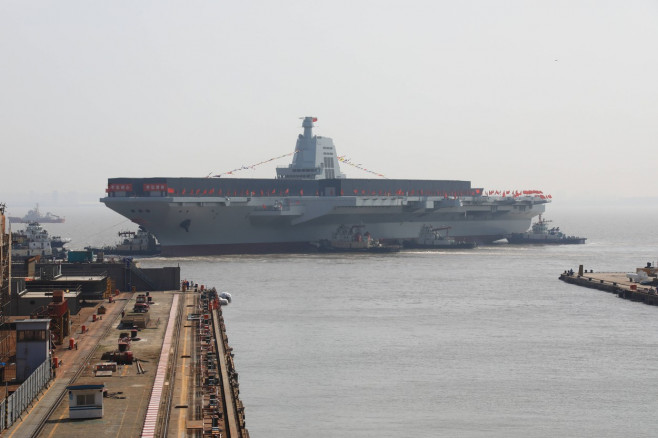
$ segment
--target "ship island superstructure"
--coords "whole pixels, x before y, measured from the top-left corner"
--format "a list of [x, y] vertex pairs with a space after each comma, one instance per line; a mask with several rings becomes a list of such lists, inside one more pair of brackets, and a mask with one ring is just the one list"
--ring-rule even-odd
[[416, 238], [424, 225], [450, 227], [452, 238], [488, 243], [528, 229], [533, 218], [544, 212], [548, 198], [537, 194], [514, 194], [510, 196], [486, 196], [482, 188], [473, 188], [469, 180], [363, 179], [348, 178], [340, 171], [340, 162], [331, 138], [312, 135], [315, 117], [304, 117], [302, 126], [304, 130], [297, 140], [290, 166], [277, 168], [277, 179], [237, 178], [187, 178], [165, 177], [139, 178], [109, 178], [105, 197], [100, 200], [108, 207], [154, 234], [161, 244], [162, 256], [251, 253], [304, 252], [314, 249], [313, 242], [329, 238], [340, 224], [363, 224], [382, 241], [397, 241]]

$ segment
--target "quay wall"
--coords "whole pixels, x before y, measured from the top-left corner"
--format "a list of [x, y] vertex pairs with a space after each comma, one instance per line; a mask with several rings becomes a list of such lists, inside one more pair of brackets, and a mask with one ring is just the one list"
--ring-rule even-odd
[[597, 279], [591, 276], [570, 276], [567, 274], [561, 274], [559, 279], [567, 283], [573, 284], [585, 287], [592, 288], [612, 293], [616, 293], [619, 286], [617, 282], [607, 281], [601, 279]]
[[658, 305], [658, 293], [655, 288], [648, 286], [636, 284], [627, 279], [624, 273], [585, 273], [582, 275], [569, 275], [567, 272], [560, 275], [559, 279], [567, 283], [589, 288], [596, 289], [615, 294], [621, 298], [644, 303], [650, 305]]

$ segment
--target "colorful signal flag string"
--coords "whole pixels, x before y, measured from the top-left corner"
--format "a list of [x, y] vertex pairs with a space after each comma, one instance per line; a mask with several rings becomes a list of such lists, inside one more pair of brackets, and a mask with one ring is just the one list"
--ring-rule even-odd
[[[275, 157], [247, 166], [242, 166], [229, 171], [214, 175], [211, 176], [214, 178], [219, 178], [225, 175], [231, 175], [237, 172], [244, 170], [250, 170], [248, 169], [254, 170], [258, 166], [277, 160], [294, 155], [297, 151], [282, 155]], [[210, 173], [207, 177], [210, 177]]]
[[360, 164], [353, 163], [350, 159], [343, 155], [344, 156], [338, 156], [338, 160], [342, 163], [344, 163], [363, 171], [367, 172], [372, 174], [383, 178], [388, 179], [387, 177], [382, 174], [375, 172], [365, 168]]

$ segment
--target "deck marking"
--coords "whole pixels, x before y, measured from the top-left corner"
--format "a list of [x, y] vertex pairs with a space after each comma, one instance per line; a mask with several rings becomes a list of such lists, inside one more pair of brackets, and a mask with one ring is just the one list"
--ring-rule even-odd
[[48, 436], [48, 438], [51, 438], [55, 432], [60, 423], [61, 420], [66, 416], [68, 412], [65, 409], [64, 412], [59, 416], [58, 420], [55, 424], [52, 430]]
[[174, 327], [176, 324], [176, 314], [178, 311], [179, 294], [174, 294], [168, 322], [163, 341], [161, 353], [156, 372], [156, 376], [145, 418], [141, 436], [145, 438], [152, 438], [155, 434], [155, 430], [151, 430], [147, 423], [157, 423], [160, 403], [162, 396], [164, 384], [172, 342]]
[[[181, 393], [179, 399], [182, 402], [186, 401], [189, 395], [188, 386], [188, 371], [186, 368], [188, 358], [183, 358], [181, 366], [183, 374], [182, 383]], [[183, 416], [187, 417], [187, 410], [183, 409], [179, 410], [178, 423], [179, 436], [187, 430], [185, 422]], [[191, 329], [185, 326], [184, 330], [185, 334], [184, 339], [183, 350], [184, 356], [187, 355], [187, 350], [188, 338], [190, 337], [190, 333]]]

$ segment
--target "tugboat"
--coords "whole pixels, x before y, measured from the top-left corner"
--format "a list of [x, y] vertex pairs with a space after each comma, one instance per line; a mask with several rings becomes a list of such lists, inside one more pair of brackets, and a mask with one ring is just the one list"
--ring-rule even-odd
[[65, 218], [58, 216], [48, 212], [44, 215], [40, 214], [38, 203], [35, 208], [28, 211], [28, 212], [24, 217], [20, 217], [10, 216], [9, 219], [12, 223], [29, 223], [33, 222], [44, 223], [65, 223]]
[[523, 233], [514, 233], [508, 236], [507, 239], [510, 244], [584, 244], [587, 239], [583, 237], [568, 236], [561, 232], [559, 227], [554, 227], [549, 229], [549, 223], [553, 221], [543, 219], [540, 214], [538, 221], [533, 224], [530, 231]]
[[364, 225], [351, 225], [353, 226], [340, 225], [333, 235], [331, 239], [323, 239], [318, 242], [318, 250], [322, 252], [375, 252], [379, 253], [388, 252], [396, 252], [400, 251], [400, 245], [389, 244], [385, 244], [376, 239], [374, 239], [368, 231], [363, 232]]
[[106, 255], [144, 256], [157, 255], [160, 253], [160, 245], [155, 237], [140, 225], [137, 231], [122, 231], [118, 232], [119, 237], [123, 238], [122, 242], [113, 246], [107, 246], [100, 248], [85, 248], [94, 252], [102, 252]]
[[66, 244], [70, 243], [71, 242], [71, 238], [64, 238], [60, 236], [52, 236], [51, 241], [51, 245], [53, 249], [55, 249], [62, 250]]
[[12, 259], [18, 261], [27, 259], [31, 257], [38, 256], [45, 258], [62, 259], [66, 251], [62, 248], [54, 250], [51, 244], [52, 240], [47, 231], [37, 222], [30, 222], [24, 230], [20, 230], [12, 233]]
[[[419, 249], [472, 249], [477, 247], [477, 243], [463, 240], [457, 240], [447, 235], [447, 231], [452, 227], [447, 226], [433, 227], [428, 224], [422, 225], [422, 227], [418, 237], [415, 239], [403, 241], [404, 248]], [[444, 235], [440, 233], [444, 230], [446, 230], [446, 234]]]

